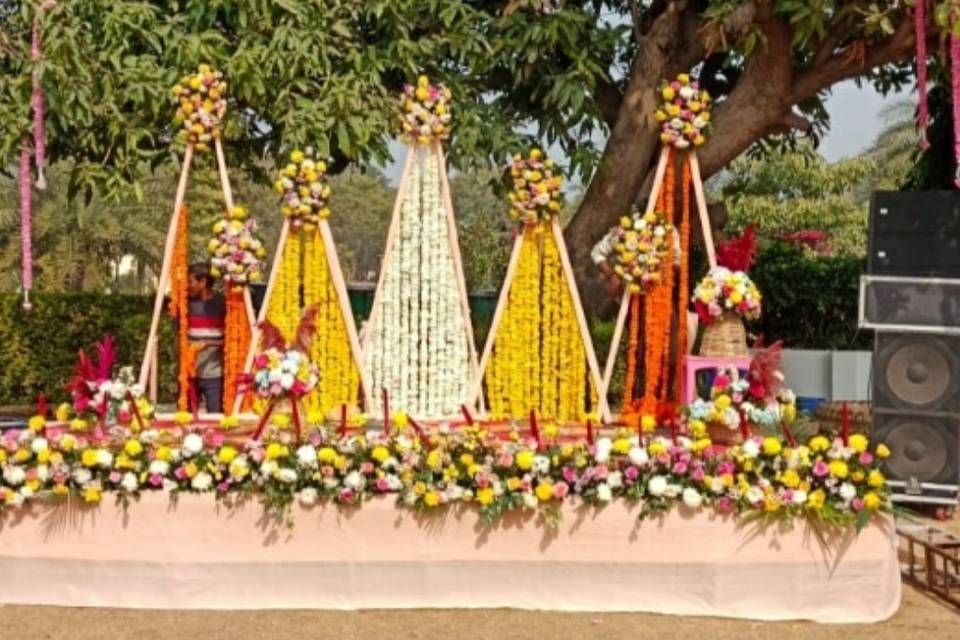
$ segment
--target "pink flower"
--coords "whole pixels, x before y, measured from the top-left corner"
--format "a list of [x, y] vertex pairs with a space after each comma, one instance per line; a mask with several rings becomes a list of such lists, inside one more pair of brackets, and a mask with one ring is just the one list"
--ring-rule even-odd
[[329, 478], [335, 476], [335, 471], [333, 467], [329, 465], [325, 465], [321, 467], [321, 473], [325, 478]]
[[385, 477], [377, 478], [376, 484], [376, 488], [378, 492], [384, 493], [389, 491], [389, 481]]
[[571, 467], [563, 467], [562, 473], [564, 480], [568, 483], [575, 483], [577, 479], [577, 474], [575, 470]]
[[600, 464], [593, 468], [593, 476], [598, 480], [604, 480], [608, 475], [608, 466], [604, 464]]
[[340, 491], [339, 498], [340, 502], [347, 503], [352, 502], [354, 498], [354, 493], [352, 489], [345, 488]]
[[488, 475], [483, 473], [478, 473], [475, 480], [478, 488], [485, 488], [489, 487], [491, 483]]
[[671, 458], [670, 453], [664, 452], [659, 454], [658, 454], [656, 459], [658, 463], [663, 465], [667, 465], [671, 463]]
[[254, 368], [260, 369], [265, 368], [269, 363], [269, 357], [265, 354], [258, 354], [254, 360]]
[[636, 481], [639, 476], [639, 470], [634, 466], [628, 466], [624, 472], [624, 476], [628, 481], [632, 482]]
[[859, 459], [860, 464], [866, 466], [871, 465], [874, 459], [873, 454], [867, 451], [865, 451], [860, 454]]
[[716, 510], [721, 513], [731, 513], [733, 510], [733, 502], [728, 496], [723, 496], [716, 501], [715, 506]]
[[52, 479], [55, 484], [63, 484], [67, 481], [67, 475], [61, 472], [57, 472], [52, 475]]
[[109, 481], [112, 483], [119, 483], [122, 478], [121, 472], [117, 471], [112, 471], [109, 475]]
[[162, 486], [163, 482], [163, 476], [160, 474], [151, 474], [149, 477], [149, 482], [152, 486], [158, 487]]
[[501, 453], [498, 458], [498, 465], [505, 467], [512, 467], [514, 459], [512, 454], [508, 453]]
[[729, 378], [724, 374], [720, 374], [715, 377], [714, 381], [713, 386], [717, 388], [725, 388], [729, 386], [730, 382]]
[[182, 465], [175, 470], [174, 474], [177, 479], [182, 481], [187, 478], [187, 474], [186, 470]]
[[373, 463], [368, 461], [364, 461], [360, 466], [360, 472], [365, 475], [373, 473], [375, 467]]
[[569, 491], [569, 487], [567, 483], [561, 481], [556, 483], [553, 487], [553, 496], [558, 499], [566, 497]]
[[684, 462], [677, 462], [672, 469], [672, 473], [678, 475], [682, 475], [686, 474], [688, 469], [688, 465]]
[[131, 419], [131, 412], [127, 409], [121, 409], [118, 413], [117, 419], [120, 424], [125, 425], [130, 423]]
[[692, 472], [691, 477], [695, 482], [701, 482], [704, 477], [704, 470], [700, 467], [698, 467]]
[[813, 465], [812, 471], [816, 477], [824, 477], [829, 473], [829, 469], [827, 464], [822, 461], [818, 461]]
[[732, 461], [727, 460], [727, 461], [722, 462], [718, 465], [717, 470], [717, 475], [731, 474], [736, 470]]
[[206, 437], [207, 445], [212, 448], [219, 448], [226, 440], [225, 434], [221, 431], [215, 430], [209, 430], [205, 435]]
[[317, 447], [322, 443], [322, 438], [319, 432], [314, 431], [309, 435], [308, 440], [312, 446]]
[[230, 484], [229, 480], [225, 480], [217, 484], [216, 490], [221, 493], [226, 493], [230, 488], [231, 484]]
[[859, 511], [863, 509], [864, 504], [861, 498], [857, 497], [852, 500], [852, 506], [854, 510]]

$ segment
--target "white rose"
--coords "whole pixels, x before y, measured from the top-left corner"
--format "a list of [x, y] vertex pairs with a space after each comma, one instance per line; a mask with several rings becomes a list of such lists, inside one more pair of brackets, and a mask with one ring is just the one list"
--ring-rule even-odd
[[24, 485], [19, 490], [19, 495], [26, 499], [33, 497], [34, 493], [33, 489], [28, 486]]
[[793, 504], [804, 504], [807, 500], [807, 493], [802, 490], [793, 490]]
[[128, 492], [134, 492], [139, 488], [139, 484], [136, 475], [131, 472], [126, 472], [123, 477], [120, 484], [123, 489]]
[[611, 489], [621, 488], [623, 484], [622, 477], [622, 473], [618, 471], [610, 473], [607, 478], [607, 483]]
[[213, 477], [208, 473], [204, 471], [201, 471], [194, 476], [191, 481], [191, 488], [198, 491], [205, 491], [211, 489], [213, 482]]
[[141, 432], [138, 438], [141, 443], [147, 444], [151, 444], [155, 442], [159, 437], [159, 432], [155, 429], [148, 429]]
[[25, 499], [23, 495], [19, 493], [13, 493], [8, 504], [13, 507], [19, 507], [23, 505]]
[[169, 492], [174, 490], [178, 488], [177, 482], [169, 478], [163, 478], [163, 490]]
[[649, 456], [645, 448], [634, 446], [629, 451], [628, 455], [630, 462], [636, 466], [645, 466], [649, 461]]
[[598, 501], [606, 503], [612, 501], [612, 491], [610, 485], [603, 483], [597, 486], [597, 497]]
[[666, 491], [668, 484], [666, 477], [659, 475], [653, 477], [648, 481], [647, 488], [649, 494], [655, 497], [663, 496]]
[[856, 495], [856, 489], [854, 485], [845, 481], [839, 488], [839, 494], [841, 498], [845, 501], [851, 501]]
[[760, 452], [760, 448], [758, 442], [752, 438], [745, 441], [741, 446], [741, 450], [746, 457], [750, 458], [754, 458], [758, 456]]
[[108, 451], [104, 449], [98, 449], [97, 452], [97, 464], [102, 467], [107, 468], [111, 466], [114, 458], [112, 454]]
[[680, 97], [684, 100], [691, 100], [695, 96], [695, 92], [693, 88], [689, 86], [685, 86], [680, 88], [678, 92]]
[[599, 463], [605, 463], [609, 458], [612, 447], [612, 441], [608, 438], [604, 437], [597, 440], [596, 445], [595, 460]]
[[3, 477], [7, 484], [13, 486], [17, 486], [25, 482], [26, 474], [23, 468], [19, 466], [6, 466], [3, 471]]
[[49, 466], [45, 464], [41, 464], [36, 467], [36, 475], [38, 480], [42, 482], [46, 482], [50, 476], [50, 471]]
[[532, 464], [532, 470], [536, 473], [544, 474], [548, 472], [550, 467], [550, 460], [545, 456], [540, 455], [536, 455], [533, 459]]
[[703, 499], [702, 495], [695, 489], [688, 487], [683, 490], [682, 495], [683, 504], [692, 509], [697, 509], [702, 505]]
[[682, 130], [684, 123], [680, 118], [673, 118], [669, 124], [670, 128], [677, 130]]
[[204, 445], [202, 436], [195, 433], [191, 433], [184, 437], [182, 444], [182, 451], [185, 457], [191, 457], [200, 453], [203, 449]]
[[298, 495], [299, 502], [304, 506], [312, 506], [318, 501], [318, 493], [316, 489], [312, 487], [308, 487], [301, 490]]
[[358, 490], [364, 486], [364, 480], [361, 474], [357, 471], [350, 471], [344, 479], [344, 486], [353, 490]]
[[536, 508], [538, 503], [537, 497], [531, 492], [527, 492], [522, 494], [522, 499], [525, 507], [532, 509]]
[[406, 493], [403, 498], [404, 503], [408, 506], [413, 506], [416, 502], [417, 497], [415, 493], [411, 491]]
[[279, 465], [275, 461], [271, 460], [267, 460], [262, 462], [259, 469], [259, 472], [262, 477], [267, 478], [271, 477], [278, 471]]
[[684, 138], [679, 138], [674, 143], [677, 148], [682, 149], [688, 148], [690, 144], [689, 141]]
[[307, 445], [303, 445], [297, 449], [296, 455], [299, 465], [305, 467], [316, 467], [318, 463], [316, 449], [308, 443]]
[[48, 441], [42, 437], [37, 437], [31, 444], [31, 448], [34, 453], [39, 453], [45, 450], [49, 447]]
[[339, 486], [339, 479], [332, 477], [327, 477], [329, 478], [324, 478], [322, 483], [324, 488], [328, 490], [331, 490]]
[[283, 373], [280, 377], [279, 381], [282, 388], [289, 390], [293, 386], [295, 379], [294, 375], [291, 373]]
[[149, 468], [149, 473], [152, 475], [160, 475], [162, 476], [167, 474], [169, 470], [169, 463], [165, 461], [161, 460], [155, 460], [150, 463]]
[[298, 478], [297, 472], [293, 469], [284, 467], [280, 469], [277, 473], [277, 477], [280, 481], [288, 484], [292, 484], [296, 482]]
[[665, 496], [670, 498], [674, 498], [680, 495], [682, 492], [683, 486], [676, 484], [668, 484], [665, 492]]
[[751, 504], [756, 504], [762, 501], [764, 496], [763, 492], [760, 488], [756, 487], [750, 487], [747, 491], [744, 497]]
[[73, 474], [73, 477], [76, 483], [80, 485], [84, 485], [92, 479], [92, 473], [86, 468], [81, 467], [75, 470]]

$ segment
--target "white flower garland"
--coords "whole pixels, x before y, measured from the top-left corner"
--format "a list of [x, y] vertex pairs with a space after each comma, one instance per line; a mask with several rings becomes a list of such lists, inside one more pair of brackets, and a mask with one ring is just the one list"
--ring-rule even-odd
[[[366, 357], [373, 390], [387, 388], [392, 409], [423, 417], [441, 417], [455, 414], [462, 403], [468, 402], [472, 381], [466, 326], [460, 303], [458, 283], [451, 250], [440, 179], [439, 158], [431, 147], [416, 146], [407, 152], [416, 154], [400, 213], [398, 234], [386, 264], [376, 326], [371, 327], [371, 341]], [[383, 410], [381, 394], [374, 393], [372, 412], [379, 413]]]

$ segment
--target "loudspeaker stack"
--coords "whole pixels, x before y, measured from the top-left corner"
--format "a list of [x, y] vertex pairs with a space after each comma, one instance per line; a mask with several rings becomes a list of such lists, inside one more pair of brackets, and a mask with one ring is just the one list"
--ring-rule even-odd
[[874, 192], [871, 201], [867, 275], [861, 278], [859, 314], [861, 327], [873, 329], [876, 337], [872, 372], [873, 440], [885, 443], [892, 452], [885, 465], [898, 501], [956, 504], [960, 490], [960, 193], [951, 191], [937, 192]]

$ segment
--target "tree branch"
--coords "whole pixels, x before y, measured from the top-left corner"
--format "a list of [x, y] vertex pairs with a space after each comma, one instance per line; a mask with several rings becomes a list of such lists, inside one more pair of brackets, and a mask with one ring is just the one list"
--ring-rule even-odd
[[605, 78], [597, 78], [595, 92], [595, 100], [604, 121], [608, 126], [612, 128], [616, 122], [618, 114], [623, 98], [623, 93], [616, 85]]

